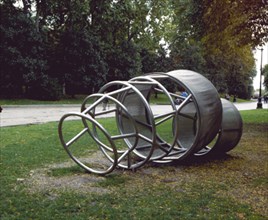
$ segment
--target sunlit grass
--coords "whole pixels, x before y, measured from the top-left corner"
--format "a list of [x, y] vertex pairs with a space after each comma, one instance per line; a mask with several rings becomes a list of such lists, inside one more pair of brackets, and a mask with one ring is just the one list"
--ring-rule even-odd
[[259, 109], [255, 110], [248, 110], [240, 111], [240, 113], [243, 119], [244, 123], [258, 123], [256, 124], [268, 123], [268, 109]]

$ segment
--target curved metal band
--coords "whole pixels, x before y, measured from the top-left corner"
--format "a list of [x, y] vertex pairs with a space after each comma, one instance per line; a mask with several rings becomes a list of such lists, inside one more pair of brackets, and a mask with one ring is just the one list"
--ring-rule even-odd
[[241, 138], [242, 134], [243, 126], [243, 122], [240, 114], [236, 107], [230, 101], [223, 99], [221, 99], [222, 104], [223, 108], [223, 114], [222, 119], [221, 128], [217, 137], [216, 143], [212, 146], [208, 146], [196, 153], [195, 156], [202, 156], [207, 155], [209, 156], [214, 155], [218, 155], [223, 154], [233, 149], [239, 142]]
[[[126, 118], [131, 129], [126, 132], [122, 130], [117, 120], [117, 126], [120, 133], [119, 135], [112, 136], [110, 135], [112, 140], [115, 139], [117, 140], [122, 139], [127, 142], [128, 148], [127, 150], [117, 150], [118, 155], [118, 159], [117, 166], [126, 169], [135, 169], [143, 164], [140, 161], [138, 162], [129, 161], [125, 162], [125, 160], [129, 160], [131, 158], [130, 154], [134, 151], [138, 143], [140, 137], [138, 129], [135, 121], [129, 113], [128, 109], [120, 102], [115, 98], [107, 94], [96, 93], [98, 94], [93, 94], [88, 96], [84, 101], [80, 110], [84, 113], [90, 113], [91, 117], [95, 118], [95, 112], [96, 114], [95, 108], [106, 99], [107, 99], [115, 103], [116, 108], [113, 110], [116, 114], [116, 118], [121, 117]], [[98, 141], [99, 137], [94, 125], [93, 127], [92, 137], [96, 141]], [[97, 98], [98, 99], [87, 108], [86, 107], [86, 102], [91, 99]], [[100, 148], [103, 152], [110, 161], [114, 160], [106, 153], [108, 149], [101, 147]], [[98, 112], [98, 116], [102, 114], [102, 112]], [[107, 112], [103, 111], [103, 115]], [[132, 141], [128, 141], [130, 138]], [[107, 111], [110, 112], [112, 111]]]
[[195, 72], [187, 70], [179, 70], [165, 73], [177, 82], [183, 84], [190, 91], [193, 96], [193, 100], [197, 108], [197, 112], [199, 115], [199, 121], [198, 134], [195, 143], [195, 151], [202, 149], [205, 146], [212, 141], [217, 134], [219, 130], [221, 125], [222, 115], [222, 107], [220, 99], [218, 93], [216, 89], [210, 81], [201, 75]]
[[[150, 105], [150, 98], [152, 91], [152, 90], [156, 89], [160, 90], [162, 94], [164, 94], [167, 98], [170, 105], [170, 109], [169, 112], [165, 112], [164, 114], [154, 115], [154, 117], [156, 128], [156, 135], [157, 137], [156, 144], [151, 160], [158, 160], [168, 155], [176, 144], [176, 139], [177, 129], [173, 132], [173, 136], [172, 141], [168, 141], [165, 137], [160, 135], [160, 132], [158, 132], [157, 126], [162, 124], [163, 123], [167, 120], [172, 119], [173, 122], [175, 120], [176, 112], [176, 107], [171, 96], [164, 86], [156, 80], [155, 80], [148, 75], [146, 76], [141, 76], [133, 78], [128, 82], [132, 84], [132, 85], [137, 86], [138, 89], [140, 85], [141, 86], [152, 86], [152, 88], [144, 91], [143, 94]], [[158, 122], [155, 120], [159, 119], [159, 121]]]
[[[109, 95], [117, 95], [116, 99], [123, 105], [128, 109], [128, 113], [134, 120], [138, 130], [138, 143], [133, 152], [137, 156], [141, 158], [131, 166], [130, 169], [135, 169], [145, 164], [149, 160], [150, 160], [153, 153], [156, 142], [156, 133], [154, 120], [152, 111], [147, 101], [140, 90], [128, 82], [120, 81], [113, 81], [103, 86], [99, 91], [101, 93], [105, 93]], [[122, 115], [118, 115], [117, 118], [118, 126], [122, 133], [129, 133], [130, 131], [129, 122], [124, 120], [124, 116], [123, 118]], [[126, 138], [124, 140], [130, 149], [133, 144], [133, 140]], [[117, 86], [119, 88], [115, 90], [109, 91], [109, 89], [112, 89]], [[138, 105], [142, 108], [135, 109], [136, 105]], [[146, 118], [144, 121], [144, 116]]]
[[[117, 165], [117, 159], [118, 157], [115, 144], [114, 143], [110, 136], [101, 124], [100, 124], [95, 120], [91, 117], [81, 113], [77, 113], [73, 112], [75, 113], [70, 113], [63, 115], [59, 122], [58, 129], [59, 137], [62, 144], [64, 148], [73, 161], [74, 161], [80, 166], [89, 172], [91, 172], [97, 174], [101, 174], [103, 175], [112, 172]], [[63, 131], [63, 122], [69, 117], [71, 117], [74, 116], [82, 118], [83, 120], [87, 120], [95, 126], [102, 132], [108, 141], [109, 145], [114, 158], [111, 165], [106, 169], [101, 170], [98, 168], [90, 167], [86, 165], [75, 156], [69, 149], [70, 145], [76, 141], [85, 134], [89, 134], [92, 138], [92, 134], [91, 132], [87, 126], [78, 134], [71, 140], [68, 142], [65, 141]], [[103, 144], [99, 141], [93, 138], [99, 146]]]
[[220, 134], [219, 136], [219, 140], [215, 149], [215, 152], [227, 152], [233, 149], [239, 142], [241, 138], [243, 130], [243, 122], [240, 114], [236, 107], [230, 101], [223, 99], [222, 98], [223, 112], [223, 116]]
[[[236, 107], [230, 102], [224, 99], [220, 99], [217, 91], [210, 81], [201, 75], [193, 71], [187, 70], [178, 70], [165, 73], [161, 72], [152, 73], [144, 76], [136, 77], [128, 81], [114, 81], [106, 84], [101, 88], [97, 94], [89, 95], [82, 104], [81, 109], [81, 113], [70, 113], [63, 116], [60, 120], [58, 129], [60, 140], [64, 148], [72, 159], [79, 165], [88, 171], [99, 174], [106, 174], [111, 172], [116, 166], [127, 169], [136, 169], [140, 167], [150, 160], [157, 163], [163, 163], [190, 158], [192, 156], [200, 156], [222, 154], [232, 150], [238, 143], [242, 135], [242, 119]], [[90, 167], [78, 159], [71, 151], [69, 147], [86, 133], [94, 140], [105, 157], [108, 161], [108, 169], [103, 169]], [[170, 111], [155, 116], [149, 103], [152, 91], [157, 91], [165, 95], [169, 102]], [[78, 117], [82, 119], [82, 130], [73, 138], [66, 143], [63, 132], [63, 122], [69, 117]], [[111, 135], [96, 119], [100, 116], [109, 113], [114, 113], [119, 134]], [[167, 121], [172, 124], [169, 136], [173, 139], [168, 141], [170, 137], [165, 136], [161, 137], [159, 127], [156, 127]], [[108, 100], [114, 103], [114, 107], [109, 110], [97, 111], [97, 107], [102, 103]], [[114, 140], [122, 140], [126, 149], [117, 149]], [[86, 106], [90, 98], [95, 101], [88, 107]], [[105, 141], [101, 140], [100, 136], [108, 139]], [[185, 90], [185, 94], [179, 94]], [[173, 98], [175, 98], [176, 104], [174, 103]], [[214, 146], [209, 148], [209, 144]]]
[[[175, 126], [180, 126], [179, 133], [183, 132], [183, 136], [179, 134], [178, 139], [179, 144], [181, 148], [186, 150], [178, 155], [180, 156], [173, 156], [164, 159], [183, 159], [187, 157], [187, 156], [196, 152], [203, 148], [214, 139], [218, 132], [220, 128], [222, 116], [222, 107], [220, 99], [218, 93], [216, 89], [211, 82], [201, 75], [195, 72], [187, 70], [177, 70], [166, 73], [161, 73], [149, 75], [151, 77], [159, 80], [165, 77], [170, 80], [174, 82], [179, 86], [184, 88], [191, 96], [191, 102], [186, 103], [185, 105], [178, 109], [178, 119]], [[195, 117], [195, 125], [188, 126], [189, 123], [185, 122], [184, 118], [190, 113], [192, 118]], [[185, 146], [190, 144], [191, 142], [190, 146]]]

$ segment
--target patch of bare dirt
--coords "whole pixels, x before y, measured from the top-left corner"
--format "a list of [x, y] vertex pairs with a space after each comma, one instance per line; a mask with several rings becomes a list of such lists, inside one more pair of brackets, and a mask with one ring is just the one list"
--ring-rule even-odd
[[96, 183], [104, 180], [105, 177], [99, 176], [82, 172], [78, 174], [61, 176], [54, 176], [50, 175], [52, 169], [59, 168], [66, 168], [75, 166], [74, 162], [70, 162], [57, 164], [53, 164], [44, 168], [33, 170], [30, 171], [29, 176], [24, 182], [28, 187], [30, 193], [38, 193], [36, 192], [43, 193], [50, 192], [59, 190], [68, 191], [68, 190], [79, 193], [96, 193], [101, 194], [109, 192], [109, 189], [96, 186]]

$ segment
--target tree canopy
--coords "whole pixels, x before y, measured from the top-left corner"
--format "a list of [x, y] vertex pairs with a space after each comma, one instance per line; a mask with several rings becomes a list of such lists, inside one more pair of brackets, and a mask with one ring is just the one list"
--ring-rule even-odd
[[96, 92], [104, 83], [114, 80], [127, 80], [134, 76], [155, 71], [167, 71], [175, 69], [190, 69], [198, 72], [209, 78], [220, 92], [226, 92], [248, 98], [252, 85], [252, 79], [256, 75], [252, 50], [268, 41], [268, 4], [266, 0], [139, 0], [79, 0], [75, 1], [65, 0], [60, 1], [48, 0], [0, 0], [1, 19], [0, 26], [1, 33], [0, 54], [1, 75], [0, 90], [0, 97], [25, 97], [41, 99], [58, 99], [63, 95], [70, 95]]

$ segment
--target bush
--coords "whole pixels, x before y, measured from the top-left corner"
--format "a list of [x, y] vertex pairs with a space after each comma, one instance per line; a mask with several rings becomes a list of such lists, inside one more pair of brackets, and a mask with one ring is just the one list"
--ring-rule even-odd
[[35, 99], [40, 100], [46, 100], [53, 101], [60, 100], [62, 97], [62, 88], [61, 86], [56, 79], [51, 78], [47, 77], [41, 83], [37, 83], [34, 85], [28, 88], [27, 94], [27, 98]]

